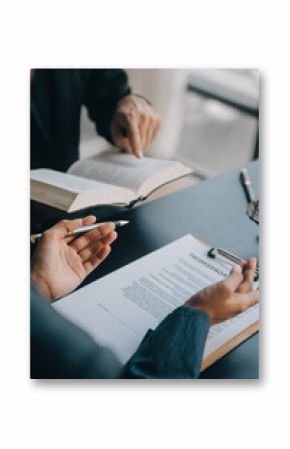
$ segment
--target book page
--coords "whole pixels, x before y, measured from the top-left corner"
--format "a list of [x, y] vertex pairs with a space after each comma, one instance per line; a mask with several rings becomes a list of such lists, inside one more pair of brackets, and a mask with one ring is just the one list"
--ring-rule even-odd
[[65, 173], [49, 169], [36, 169], [31, 171], [31, 180], [38, 181], [44, 183], [66, 190], [76, 193], [84, 192], [90, 190], [95, 189], [100, 184], [92, 180], [83, 178], [76, 176], [71, 175], [69, 176]]
[[[100, 181], [128, 188], [138, 195], [142, 189], [142, 185], [151, 178], [157, 177], [162, 173], [168, 172], [175, 167], [179, 167], [181, 164], [177, 162], [149, 158], [143, 157], [142, 159], [138, 159], [131, 154], [125, 153], [120, 153], [115, 150], [111, 150], [102, 153], [90, 158], [78, 161], [69, 168], [68, 173], [86, 178]], [[160, 184], [164, 181], [162, 176]], [[159, 183], [154, 184], [153, 188]], [[192, 171], [188, 168], [188, 172]]]
[[[188, 235], [110, 274], [53, 304], [56, 310], [83, 328], [99, 343], [109, 347], [114, 351], [121, 362], [125, 363], [136, 350], [142, 339], [149, 328], [154, 329], [168, 314], [181, 305], [195, 293], [205, 287], [222, 279], [227, 276], [232, 266], [228, 261], [207, 258], [207, 247], [192, 236]], [[205, 356], [238, 333], [240, 329], [258, 320], [259, 306], [255, 306], [233, 319], [211, 327], [205, 350]]]

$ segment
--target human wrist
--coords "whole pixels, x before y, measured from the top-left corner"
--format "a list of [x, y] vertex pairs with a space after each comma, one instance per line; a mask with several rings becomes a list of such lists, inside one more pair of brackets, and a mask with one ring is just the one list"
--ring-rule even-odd
[[194, 301], [193, 302], [191, 298], [190, 300], [186, 301], [185, 306], [190, 308], [192, 309], [199, 310], [205, 313], [207, 316], [209, 320], [211, 325], [213, 325], [215, 322], [214, 316], [213, 315], [209, 308], [204, 306], [204, 305]]
[[148, 105], [152, 106], [152, 104], [147, 98], [140, 94], [133, 92], [130, 94], [133, 96], [138, 97], [144, 100]]
[[147, 98], [140, 94], [133, 92], [131, 92], [119, 99], [118, 103], [117, 101], [116, 110], [120, 104], [125, 99], [129, 99], [133, 97], [136, 97], [141, 99], [145, 102], [150, 106], [152, 107], [152, 104]]
[[48, 285], [44, 278], [42, 277], [40, 273], [37, 273], [37, 271], [33, 271], [32, 269], [31, 274], [31, 280], [34, 286], [36, 287], [43, 297], [51, 302], [52, 301], [52, 297], [49, 286]]

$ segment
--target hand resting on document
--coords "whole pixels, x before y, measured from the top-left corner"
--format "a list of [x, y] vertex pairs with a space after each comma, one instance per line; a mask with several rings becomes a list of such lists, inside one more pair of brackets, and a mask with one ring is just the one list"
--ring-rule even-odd
[[31, 270], [31, 279], [42, 295], [49, 300], [52, 301], [74, 290], [86, 277], [91, 272], [104, 261], [111, 251], [111, 245], [117, 237], [114, 223], [107, 223], [100, 227], [90, 231], [83, 235], [76, 237], [64, 238], [65, 234], [74, 230], [82, 226], [91, 225], [96, 221], [96, 217], [92, 216], [88, 216], [82, 219], [70, 220], [62, 220], [45, 232], [38, 244], [32, 261]]
[[259, 291], [254, 291], [253, 287], [256, 265], [256, 259], [252, 258], [240, 265], [235, 265], [230, 274], [226, 279], [210, 286], [202, 290], [190, 298], [185, 304], [187, 306], [200, 309], [207, 313], [212, 324], [217, 324], [223, 321], [231, 318], [259, 302]]

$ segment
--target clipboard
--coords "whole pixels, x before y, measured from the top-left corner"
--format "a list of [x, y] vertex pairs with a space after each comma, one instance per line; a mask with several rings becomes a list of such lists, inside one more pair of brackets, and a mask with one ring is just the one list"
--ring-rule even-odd
[[[179, 294], [178, 304], [173, 304], [163, 300], [164, 289], [157, 298], [154, 293], [150, 296], [149, 289], [155, 293], [155, 286], [159, 288], [164, 284], [166, 290], [170, 289], [172, 296], [185, 279], [190, 279], [189, 275], [193, 273], [193, 281], [196, 288], [194, 293], [214, 282], [222, 281], [229, 271], [223, 264], [209, 262], [207, 254], [210, 249], [209, 245], [189, 233], [182, 237], [111, 273], [57, 301], [52, 304], [55, 309], [69, 319], [76, 322], [97, 341], [114, 351], [121, 363], [125, 364], [137, 348], [148, 329], [154, 328], [171, 312], [179, 305], [183, 305], [185, 301], [189, 298], [187, 290], [182, 291], [178, 290]], [[203, 355], [201, 370], [203, 370], [227, 353], [255, 332], [258, 316], [257, 309], [252, 309], [247, 316], [242, 317], [241, 321], [224, 324], [220, 323], [210, 329]], [[149, 295], [147, 303], [137, 300], [140, 296], [140, 291]], [[204, 268], [204, 286], [198, 285], [202, 282], [197, 273], [201, 273]], [[112, 332], [112, 319], [118, 323]], [[172, 282], [177, 271], [179, 278]], [[112, 285], [114, 285], [114, 295], [112, 295]], [[97, 305], [99, 313], [95, 313]], [[158, 308], [154, 308], [157, 301]]]
[[[202, 360], [200, 371], [203, 371], [218, 360], [224, 356], [233, 349], [259, 331], [259, 320], [258, 320], [249, 326], [239, 333], [232, 338], [228, 340], [215, 351], [210, 354]], [[232, 263], [238, 263], [242, 260], [238, 256], [232, 253], [221, 248], [213, 247], [207, 251], [207, 256], [211, 258], [221, 257], [228, 261]], [[258, 281], [259, 277], [259, 268], [257, 265], [254, 281]]]
[[[229, 261], [238, 264], [242, 261], [242, 259], [236, 255], [232, 253], [221, 248], [212, 247], [207, 253], [208, 257], [213, 258], [220, 256]], [[257, 266], [255, 272], [255, 276], [254, 281], [258, 281], [259, 277], [259, 266]]]

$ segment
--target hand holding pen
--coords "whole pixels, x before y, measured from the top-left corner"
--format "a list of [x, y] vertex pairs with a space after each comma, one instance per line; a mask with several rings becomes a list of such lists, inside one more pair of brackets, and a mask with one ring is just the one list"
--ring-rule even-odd
[[[105, 225], [109, 223], [113, 223], [115, 227], [121, 227], [130, 223], [126, 220], [117, 220], [119, 221], [109, 222], [103, 222], [81, 226], [71, 231], [67, 232], [64, 236], [66, 238], [71, 237], [75, 237], [95, 229], [100, 228]], [[37, 234], [32, 234], [30, 238], [31, 242], [31, 243], [35, 243], [42, 238], [43, 234], [44, 233], [39, 233]], [[67, 220], [63, 220], [64, 223]]]
[[93, 216], [89, 216], [82, 219], [70, 220], [62, 220], [45, 232], [42, 236], [37, 246], [32, 260], [31, 271], [31, 278], [33, 283], [44, 297], [51, 301], [64, 295], [67, 294], [79, 286], [82, 281], [96, 268], [104, 261], [111, 251], [111, 246], [118, 236], [115, 230], [116, 226], [113, 222], [94, 224], [97, 219]]

